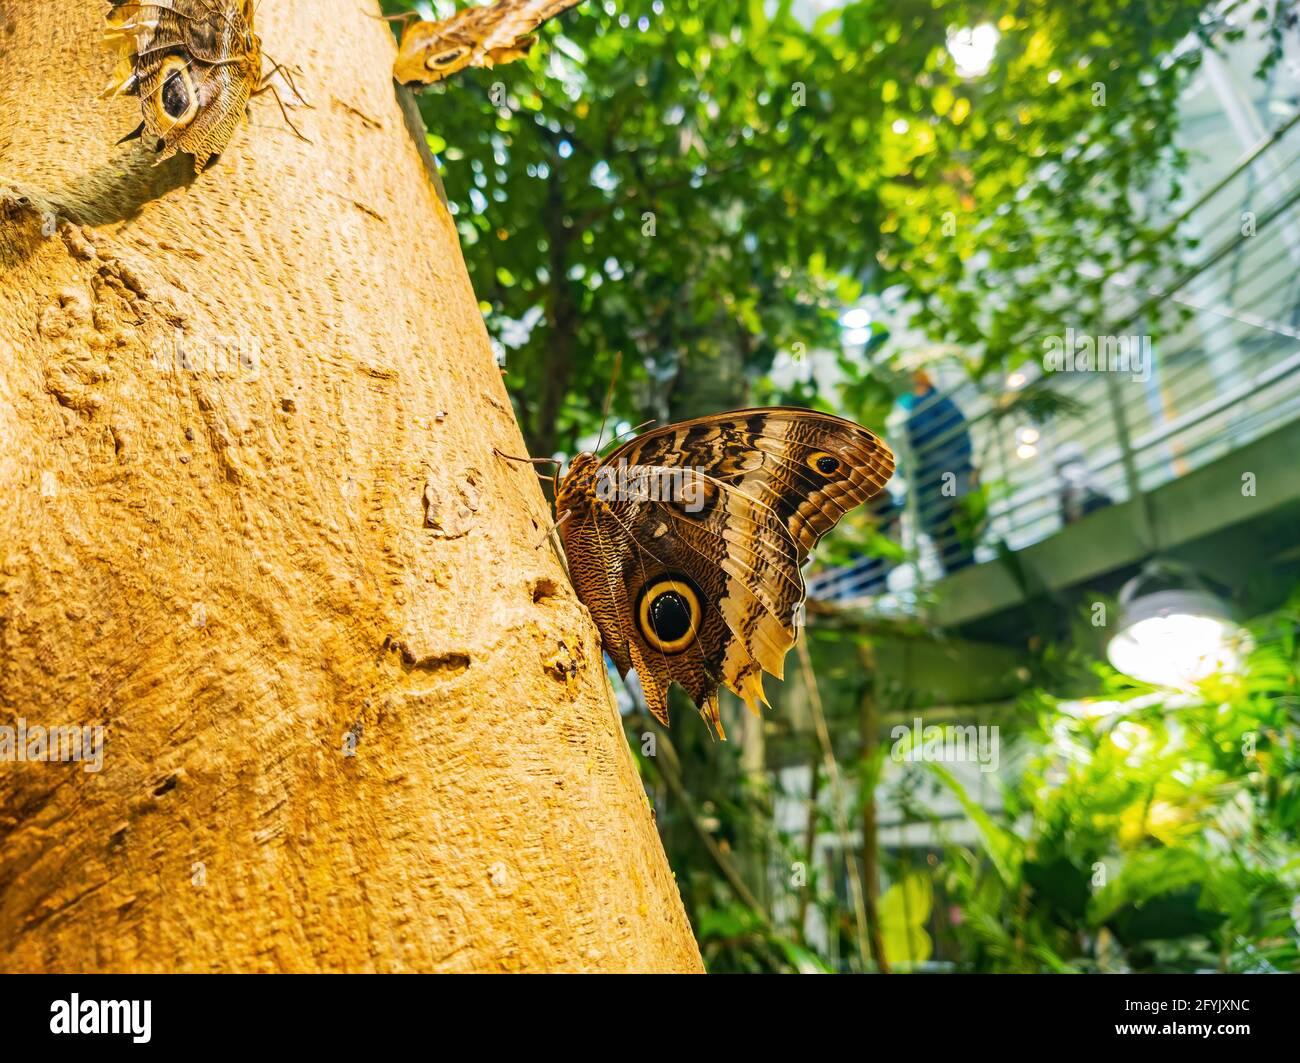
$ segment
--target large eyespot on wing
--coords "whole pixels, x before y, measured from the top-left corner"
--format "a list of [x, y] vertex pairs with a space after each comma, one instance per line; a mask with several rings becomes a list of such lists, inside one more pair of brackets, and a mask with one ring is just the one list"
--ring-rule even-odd
[[536, 38], [528, 35], [544, 22], [577, 4], [581, 0], [514, 0], [514, 2], [465, 7], [448, 18], [437, 22], [421, 20], [411, 23], [402, 34], [393, 76], [402, 84], [433, 84], [468, 66], [490, 66], [515, 60], [527, 55]]
[[681, 494], [610, 501], [608, 508], [626, 534], [659, 566], [703, 577], [711, 592], [704, 606], [711, 685], [687, 686], [703, 712], [719, 681], [727, 684], [754, 712], [763, 701], [762, 671], [781, 677], [785, 656], [797, 636], [797, 615], [805, 592], [799, 568], [818, 539], [849, 510], [879, 492], [894, 469], [889, 448], [868, 430], [843, 419], [798, 408], [741, 411], [668, 426], [631, 441], [604, 458], [602, 467], [627, 465], [664, 480], [666, 472], [691, 473], [705, 488], [683, 478]]
[[181, 55], [172, 55], [164, 60], [158, 72], [150, 104], [155, 109], [156, 127], [158, 133], [165, 137], [174, 130], [183, 129], [193, 121], [199, 111], [199, 96], [192, 77], [189, 62]]
[[718, 492], [718, 504], [700, 519], [693, 519], [669, 501], [644, 500], [633, 504], [613, 502], [611, 510], [649, 556], [664, 566], [707, 575], [712, 592], [705, 605], [706, 611], [716, 612], [724, 623], [723, 656], [714, 662], [714, 672], [754, 708], [763, 697], [756, 677], [747, 683], [746, 674], [759, 666], [778, 677], [782, 676], [784, 655], [794, 641], [795, 614], [804, 594], [796, 547], [777, 516], [743, 493], [722, 485]]
[[[668, 723], [668, 689], [673, 682], [681, 686], [700, 710], [710, 728], [725, 739], [716, 701], [728, 644], [734, 640], [718, 610], [711, 605], [709, 594], [696, 579], [681, 569], [663, 568], [634, 538], [633, 553], [625, 557], [622, 569], [623, 584], [634, 591], [627, 645], [628, 663], [636, 670], [648, 709], [667, 727]], [[718, 583], [720, 574], [699, 570], [706, 583]]]
[[[849, 510], [880, 491], [894, 469], [892, 454], [876, 436], [852, 422], [805, 409], [775, 408], [743, 411], [666, 426], [622, 445], [601, 462], [601, 468], [629, 468], [628, 489], [611, 497], [605, 491], [590, 518], [599, 546], [619, 559], [615, 571], [605, 571], [611, 587], [579, 588], [580, 598], [612, 603], [598, 623], [621, 654], [620, 671], [635, 667], [651, 711], [667, 724], [667, 689], [673, 681], [682, 686], [718, 732], [717, 688], [724, 682], [754, 711], [765, 701], [761, 673], [782, 674], [785, 655], [796, 639], [798, 607], [805, 595], [799, 567], [815, 542]], [[667, 493], [642, 488], [667, 481], [677, 488]], [[692, 473], [676, 480], [665, 473]], [[576, 575], [586, 569], [570, 560]]]
[[674, 655], [688, 650], [697, 638], [702, 625], [704, 602], [701, 592], [689, 576], [679, 572], [664, 572], [647, 581], [640, 589], [635, 599], [634, 616], [638, 632], [652, 649], [666, 655]]
[[425, 60], [425, 69], [442, 74], [453, 66], [467, 54], [468, 48], [457, 46], [429, 55]]
[[[760, 680], [763, 667], [780, 676], [784, 655], [793, 641], [789, 616], [804, 592], [790, 542], [768, 514], [760, 527], [749, 515], [754, 503], [734, 491], [722, 490], [719, 509], [703, 523], [685, 519], [670, 502], [634, 490], [629, 497], [610, 497], [595, 519], [606, 531], [596, 538], [621, 557], [614, 581], [626, 590], [626, 662], [636, 669], [648, 707], [662, 721], [667, 723], [667, 689], [673, 681], [687, 691], [714, 732], [725, 738], [718, 713], [717, 690], [722, 682], [738, 694], [754, 712], [766, 701]], [[586, 563], [570, 558], [580, 596], [601, 605], [607, 595], [601, 588], [586, 586]], [[597, 617], [604, 634], [609, 619]]]
[[483, 16], [489, 9], [466, 8], [447, 19], [437, 22], [418, 20], [407, 25], [400, 39], [393, 75], [398, 82], [404, 84], [433, 84], [456, 72], [473, 61], [477, 37], [466, 24], [468, 20]]

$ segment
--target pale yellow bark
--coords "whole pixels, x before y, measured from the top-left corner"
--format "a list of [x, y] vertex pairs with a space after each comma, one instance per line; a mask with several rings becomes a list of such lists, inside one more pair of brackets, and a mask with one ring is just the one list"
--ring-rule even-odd
[[91, 774], [74, 764], [0, 763], [0, 970], [699, 970], [700, 960], [608, 693], [594, 631], [550, 549], [534, 549], [549, 517], [532, 471], [493, 457], [523, 447], [468, 281], [453, 224], [429, 180], [389, 79], [395, 46], [369, 0], [276, 0], [257, 5], [266, 52], [292, 66], [311, 108], [291, 112], [311, 144], [296, 139], [267, 95], [221, 158], [197, 179], [187, 156], [153, 169], [141, 144], [113, 145], [139, 121], [135, 99], [97, 100], [113, 62], [97, 41], [105, 5], [97, 0], [0, 0], [0, 725], [105, 723], [104, 770]]

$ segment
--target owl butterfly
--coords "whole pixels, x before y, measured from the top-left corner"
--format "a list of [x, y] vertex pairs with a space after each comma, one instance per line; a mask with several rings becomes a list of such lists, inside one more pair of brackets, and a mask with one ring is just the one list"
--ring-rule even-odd
[[880, 438], [851, 421], [805, 409], [774, 407], [737, 411], [666, 426], [628, 441], [603, 459], [590, 452], [578, 454], [556, 489], [557, 525], [576, 590], [596, 621], [604, 648], [624, 676], [635, 667], [651, 712], [667, 726], [667, 692], [672, 681], [684, 687], [708, 723], [725, 739], [718, 710], [718, 687], [725, 683], [757, 715], [759, 702], [767, 703], [762, 684], [763, 672], [782, 678], [784, 657], [797, 638], [805, 592], [800, 568], [817, 542], [844, 514], [881, 491], [895, 469], [892, 453]]
[[143, 121], [124, 141], [142, 136], [158, 152], [158, 164], [181, 151], [193, 154], [196, 173], [201, 172], [211, 157], [223, 151], [245, 113], [250, 98], [272, 87], [263, 81], [261, 41], [253, 30], [254, 0], [159, 0], [151, 3], [132, 0], [111, 0], [104, 41], [120, 58], [104, 96], [139, 95]]
[[403, 84], [433, 84], [469, 66], [490, 67], [526, 56], [537, 39], [531, 33], [549, 19], [578, 4], [582, 0], [498, 0], [487, 6], [472, 6], [461, 10], [449, 18], [438, 22], [420, 21], [409, 23], [402, 36], [394, 72], [395, 79]]

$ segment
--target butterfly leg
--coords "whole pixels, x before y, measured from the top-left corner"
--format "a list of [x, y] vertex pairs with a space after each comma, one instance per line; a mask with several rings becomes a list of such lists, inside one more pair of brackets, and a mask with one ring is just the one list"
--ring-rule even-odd
[[[271, 69], [260, 78], [258, 87], [254, 94], [264, 91], [270, 86], [271, 79], [278, 73], [282, 76], [296, 99], [304, 106], [310, 109], [314, 109], [298, 88], [294, 79], [294, 70], [268, 57], [266, 57], [272, 64]], [[302, 73], [301, 69], [295, 68], [300, 75]]]
[[299, 139], [309, 144], [313, 142], [303, 134], [289, 117], [283, 101], [273, 84], [267, 84], [250, 94], [257, 97], [267, 91], [272, 93], [281, 111], [284, 120]]

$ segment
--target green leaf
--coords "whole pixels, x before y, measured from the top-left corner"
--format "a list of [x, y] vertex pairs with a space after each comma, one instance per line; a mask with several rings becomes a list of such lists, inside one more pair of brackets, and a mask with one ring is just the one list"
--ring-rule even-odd
[[882, 939], [886, 958], [893, 967], [919, 963], [929, 959], [932, 952], [932, 941], [924, 926], [929, 920], [933, 903], [933, 887], [928, 875], [921, 872], [912, 872], [890, 886], [881, 897], [878, 906]]
[[977, 829], [985, 851], [1003, 883], [1009, 887], [1017, 881], [1023, 856], [1023, 843], [1013, 833], [998, 826], [983, 807], [971, 798], [964, 787], [942, 764], [934, 762], [924, 762], [924, 766], [950, 790]]

